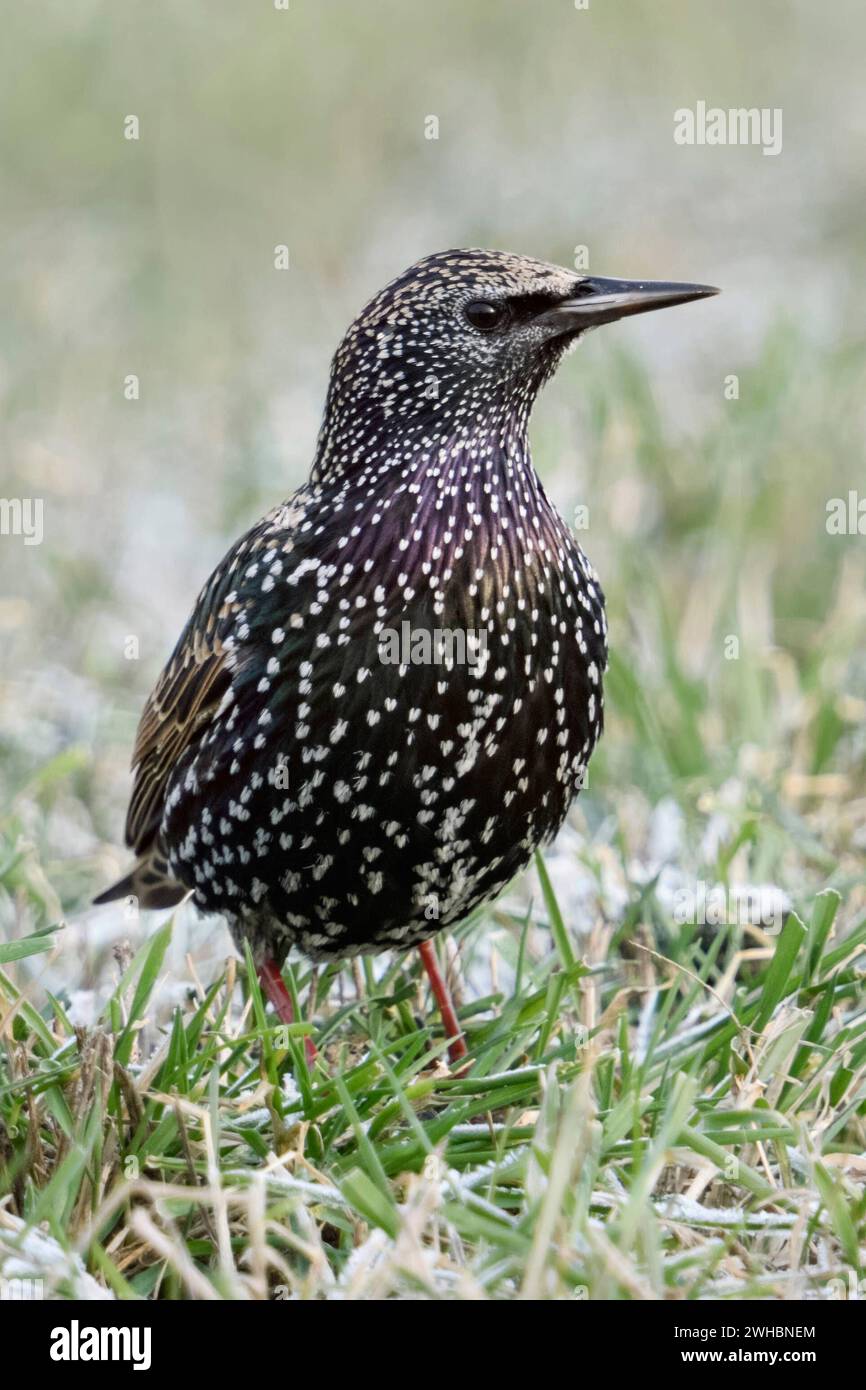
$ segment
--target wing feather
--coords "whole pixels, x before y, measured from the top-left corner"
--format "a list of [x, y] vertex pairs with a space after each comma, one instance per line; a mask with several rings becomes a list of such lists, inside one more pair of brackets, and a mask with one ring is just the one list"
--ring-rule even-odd
[[199, 742], [215, 715], [231, 683], [230, 645], [226, 644], [241, 603], [236, 590], [246, 567], [261, 547], [272, 544], [276, 527], [283, 535], [295, 516], [290, 504], [283, 504], [263, 519], [238, 541], [204, 585], [190, 618], [142, 713], [132, 757], [134, 780], [125, 829], [126, 843], [142, 855], [153, 843], [160, 827], [169, 779], [180, 759]]

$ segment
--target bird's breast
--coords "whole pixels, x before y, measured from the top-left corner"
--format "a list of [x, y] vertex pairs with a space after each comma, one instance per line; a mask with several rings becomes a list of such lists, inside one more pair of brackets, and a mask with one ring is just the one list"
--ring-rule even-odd
[[[551, 510], [540, 527], [489, 525], [477, 511], [452, 521], [450, 512], [420, 537], [393, 524], [342, 525], [310, 545], [270, 546], [238, 590], [231, 691], [213, 727], [176, 772], [167, 801], [164, 836], [176, 873], [196, 889], [202, 906], [237, 914], [257, 904], [301, 934], [307, 951], [325, 953], [374, 931], [376, 945], [405, 944], [436, 903], [430, 931], [460, 917], [503, 885], [559, 826], [580, 786], [602, 725], [602, 677], [606, 656], [603, 599], [593, 572], [561, 520]], [[370, 552], [371, 530], [378, 526], [379, 553]]]

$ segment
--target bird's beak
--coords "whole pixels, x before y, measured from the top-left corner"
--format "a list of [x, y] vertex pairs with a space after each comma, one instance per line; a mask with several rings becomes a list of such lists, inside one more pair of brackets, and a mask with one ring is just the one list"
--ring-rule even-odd
[[676, 305], [718, 294], [719, 290], [715, 287], [697, 284], [655, 281], [640, 282], [598, 277], [588, 277], [580, 282], [575, 294], [543, 314], [541, 320], [563, 332], [575, 332], [629, 316]]

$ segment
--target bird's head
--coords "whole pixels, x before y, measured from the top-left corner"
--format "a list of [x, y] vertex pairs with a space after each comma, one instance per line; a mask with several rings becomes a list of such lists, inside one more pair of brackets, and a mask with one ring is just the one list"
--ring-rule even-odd
[[565, 350], [590, 328], [627, 316], [716, 294], [715, 288], [692, 284], [618, 280], [586, 275], [519, 255], [478, 248], [435, 253], [414, 264], [373, 298], [350, 327], [334, 358], [325, 423], [330, 461], [341, 469], [373, 448], [393, 449], [423, 437], [434, 440], [467, 436], [476, 429], [525, 423], [538, 389], [555, 370]]

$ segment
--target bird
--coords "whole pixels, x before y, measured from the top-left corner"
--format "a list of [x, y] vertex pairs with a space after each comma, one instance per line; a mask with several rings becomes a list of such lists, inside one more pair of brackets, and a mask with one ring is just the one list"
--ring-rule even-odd
[[199, 910], [223, 915], [241, 952], [248, 942], [266, 996], [284, 1023], [295, 1017], [281, 968], [293, 946], [314, 963], [418, 946], [441, 1014], [452, 1065], [467, 1057], [466, 1044], [431, 939], [498, 894], [557, 833], [584, 781], [587, 764], [602, 733], [607, 632], [603, 587], [572, 532], [550, 500], [532, 463], [527, 428], [536, 396], [577, 341], [600, 324], [717, 294], [711, 285], [602, 278], [509, 252], [470, 248], [434, 253], [412, 265], [372, 298], [348, 329], [334, 356], [309, 480], [246, 531], [209, 576], [142, 713], [132, 756], [133, 784], [124, 833], [136, 863], [94, 902], [133, 897], [144, 908], [168, 908], [190, 894]]

